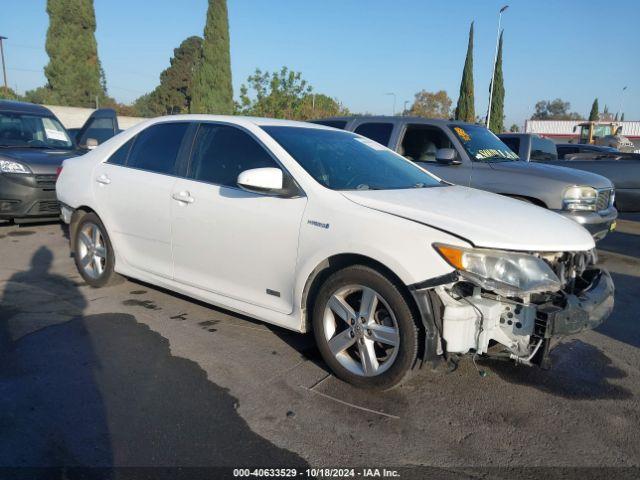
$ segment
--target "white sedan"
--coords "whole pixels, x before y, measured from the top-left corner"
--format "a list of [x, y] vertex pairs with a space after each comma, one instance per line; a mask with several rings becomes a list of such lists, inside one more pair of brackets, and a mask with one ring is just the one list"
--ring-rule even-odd
[[71, 246], [80, 275], [93, 287], [105, 286], [119, 274], [154, 284], [297, 332], [313, 331], [323, 359], [337, 376], [358, 386], [385, 389], [399, 384], [418, 364], [467, 353], [509, 358], [527, 365], [545, 363], [551, 337], [595, 327], [607, 318], [613, 307], [613, 286], [608, 272], [595, 267], [594, 241], [582, 226], [541, 208], [486, 192], [448, 184], [385, 147], [355, 134], [313, 124], [267, 119], [200, 115], [154, 118], [125, 131], [84, 156], [65, 161], [56, 186], [65, 221], [71, 225]]

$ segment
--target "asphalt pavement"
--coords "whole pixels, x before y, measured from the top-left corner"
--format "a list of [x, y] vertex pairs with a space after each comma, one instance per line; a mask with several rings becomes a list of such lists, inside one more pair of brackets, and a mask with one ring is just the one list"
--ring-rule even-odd
[[402, 387], [382, 394], [357, 390], [331, 376], [320, 359], [311, 337], [290, 332], [128, 279], [113, 287], [93, 290], [82, 281], [70, 257], [66, 229], [60, 224], [0, 226], [0, 467], [93, 466], [145, 466], [192, 467], [229, 466], [438, 467], [440, 472], [462, 472], [479, 467], [640, 467], [640, 318], [640, 215], [628, 215], [618, 222], [618, 230], [598, 245], [600, 262], [612, 272], [616, 286], [616, 305], [612, 317], [598, 329], [562, 339], [552, 352], [553, 368], [548, 371], [499, 362], [463, 359], [456, 371], [447, 373], [422, 370]]

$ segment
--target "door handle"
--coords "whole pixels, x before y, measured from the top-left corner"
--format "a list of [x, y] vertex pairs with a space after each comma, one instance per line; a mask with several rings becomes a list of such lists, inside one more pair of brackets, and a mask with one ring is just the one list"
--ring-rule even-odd
[[188, 191], [180, 191], [182, 192], [175, 193], [171, 195], [172, 198], [177, 201], [189, 204], [193, 203], [196, 199], [192, 197]]
[[111, 181], [107, 175], [105, 174], [101, 174], [97, 179], [96, 177], [96, 182], [101, 183], [99, 184], [107, 185], [111, 183]]

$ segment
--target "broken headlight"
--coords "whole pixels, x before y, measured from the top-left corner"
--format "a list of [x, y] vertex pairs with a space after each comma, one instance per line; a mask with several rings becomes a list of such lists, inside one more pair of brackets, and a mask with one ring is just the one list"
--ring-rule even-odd
[[555, 292], [561, 289], [560, 281], [549, 265], [539, 258], [530, 254], [486, 249], [475, 249], [439, 244], [433, 244], [437, 252], [465, 278], [487, 290], [493, 291], [501, 295], [510, 296], [543, 292]]

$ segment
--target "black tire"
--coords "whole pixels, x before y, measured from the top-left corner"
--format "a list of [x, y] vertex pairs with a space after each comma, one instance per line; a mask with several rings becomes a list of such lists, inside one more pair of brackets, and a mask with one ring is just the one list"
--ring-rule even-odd
[[[117, 283], [121, 279], [114, 271], [115, 259], [113, 249], [108, 235], [106, 229], [98, 216], [94, 213], [88, 213], [81, 217], [74, 229], [74, 235], [72, 239], [75, 263], [78, 270], [83, 279], [91, 286], [97, 288]], [[87, 272], [87, 268], [82, 264], [83, 260], [87, 258], [88, 249], [86, 244], [83, 240], [83, 233], [92, 226], [98, 228], [100, 233], [101, 243], [104, 248], [104, 255], [100, 260], [101, 270], [95, 269], [97, 259], [92, 263], [96, 273], [93, 275]]]
[[[361, 265], [354, 265], [331, 274], [320, 288], [313, 306], [312, 322], [317, 345], [324, 360], [337, 377], [357, 387], [376, 390], [386, 390], [397, 386], [408, 378], [416, 362], [419, 334], [415, 315], [407, 300], [398, 287], [384, 275], [372, 268]], [[358, 285], [374, 291], [380, 299], [375, 315], [383, 315], [386, 322], [392, 322], [398, 338], [397, 346], [393, 347], [377, 342], [370, 337], [362, 337], [372, 333], [364, 324], [365, 333], [353, 331], [357, 327], [349, 322], [342, 323], [333, 309], [328, 313], [328, 303], [336, 293], [340, 297], [340, 292], [349, 292]], [[367, 376], [364, 372], [364, 362], [360, 361], [362, 353], [360, 342], [363, 346], [367, 339], [371, 340], [375, 353], [384, 348], [392, 349], [396, 352], [386, 358], [393, 361], [389, 366], [383, 358], [381, 364], [376, 357], [376, 365], [385, 371]], [[334, 356], [328, 342], [344, 332], [352, 338], [357, 338], [356, 343]], [[353, 294], [354, 299], [350, 299], [348, 293], [343, 297], [347, 303], [358, 304], [356, 288]], [[327, 340], [327, 322], [334, 332]], [[358, 360], [362, 366], [362, 372], [353, 372], [358, 368]], [[355, 315], [359, 315], [360, 305], [354, 308]], [[389, 315], [387, 307], [393, 312]], [[335, 326], [330, 326], [335, 320]]]

